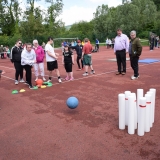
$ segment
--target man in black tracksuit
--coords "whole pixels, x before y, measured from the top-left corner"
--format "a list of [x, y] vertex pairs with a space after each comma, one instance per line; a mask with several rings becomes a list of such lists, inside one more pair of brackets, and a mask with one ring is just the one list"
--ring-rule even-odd
[[[76, 50], [77, 56], [77, 60], [78, 70], [79, 70], [83, 69], [83, 65], [82, 54], [83, 46], [81, 45], [81, 41], [79, 40], [76, 42], [79, 43], [75, 46], [72, 46], [71, 48]], [[81, 62], [81, 67], [80, 64], [80, 60]]]
[[22, 50], [23, 50], [21, 46], [22, 42], [19, 40], [18, 40], [15, 45], [16, 46], [12, 47], [11, 52], [11, 62], [14, 63], [15, 71], [16, 69], [15, 76], [15, 83], [17, 86], [19, 82], [18, 81], [19, 75], [20, 77], [20, 82], [23, 82], [21, 83], [25, 82], [23, 79], [23, 66], [21, 64], [21, 56]]

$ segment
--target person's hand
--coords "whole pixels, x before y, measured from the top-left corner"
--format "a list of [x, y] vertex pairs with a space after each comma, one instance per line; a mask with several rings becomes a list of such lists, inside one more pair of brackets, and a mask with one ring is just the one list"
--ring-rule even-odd
[[59, 53], [56, 53], [57, 56], [59, 56]]
[[54, 57], [57, 61], [58, 57], [57, 56]]

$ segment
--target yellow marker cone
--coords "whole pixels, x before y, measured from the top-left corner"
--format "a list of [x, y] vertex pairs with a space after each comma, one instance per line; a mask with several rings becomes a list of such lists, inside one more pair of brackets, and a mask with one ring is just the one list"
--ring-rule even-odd
[[46, 88], [46, 86], [44, 85], [42, 85], [41, 88]]
[[19, 91], [20, 93], [25, 92], [25, 91], [26, 90], [22, 89]]

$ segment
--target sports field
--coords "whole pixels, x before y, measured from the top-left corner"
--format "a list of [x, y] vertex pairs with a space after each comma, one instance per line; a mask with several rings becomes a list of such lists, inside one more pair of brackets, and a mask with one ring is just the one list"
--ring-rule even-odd
[[[137, 80], [131, 80], [129, 76], [133, 75], [133, 71], [130, 66], [130, 62], [127, 60], [127, 74], [124, 76], [120, 75], [116, 76], [117, 66], [116, 62], [107, 60], [115, 57], [112, 49], [107, 49], [102, 45], [100, 52], [92, 54], [93, 60], [93, 64], [96, 74], [83, 77], [83, 71], [76, 71], [77, 65], [75, 64], [73, 68], [74, 76], [75, 80], [67, 82], [62, 79], [63, 83], [59, 84], [54, 72], [53, 86], [45, 89], [31, 90], [24, 84], [14, 85], [14, 77], [15, 71], [13, 65], [9, 59], [0, 59], [0, 68], [6, 72], [2, 77], [0, 81], [0, 160], [140, 160], [144, 159], [149, 160], [160, 160], [160, 87], [160, 62], [148, 64], [140, 63], [140, 78]], [[127, 90], [134, 92], [141, 87], [146, 92], [151, 88], [157, 88], [156, 102], [155, 122], [149, 133], [145, 133], [144, 137], [140, 137], [136, 134], [131, 136], [127, 132], [127, 128], [123, 131], [118, 129], [118, 94]], [[156, 49], [151, 53], [148, 47], [144, 47], [140, 60], [146, 58], [160, 59], [160, 49]], [[69, 109], [66, 105], [66, 99], [71, 96], [76, 96], [79, 100], [79, 106], [73, 110]], [[58, 60], [61, 77], [66, 78], [65, 70], [61, 63], [61, 55]], [[18, 90], [25, 89], [25, 93], [11, 94], [14, 89]], [[46, 79], [48, 74], [45, 63]], [[35, 77], [33, 72], [32, 81], [34, 82]], [[61, 52], [59, 49], [55, 52]]]

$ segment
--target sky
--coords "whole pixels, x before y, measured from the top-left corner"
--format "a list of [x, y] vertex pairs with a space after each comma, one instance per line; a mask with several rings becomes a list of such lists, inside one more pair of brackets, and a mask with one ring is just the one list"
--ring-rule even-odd
[[60, 17], [65, 24], [66, 25], [70, 25], [76, 22], [78, 22], [82, 20], [87, 21], [91, 21], [89, 20], [93, 19], [93, 13], [97, 11], [96, 10], [97, 7], [102, 5], [103, 4], [108, 4], [109, 7], [114, 7], [118, 5], [122, 4], [122, 0], [77, 0], [79, 1], [71, 0], [63, 0], [64, 5], [63, 10], [62, 16], [61, 14]]
[[[106, 4], [110, 7], [115, 7], [121, 4], [122, 4], [122, 0], [63, 0], [63, 4], [64, 4], [63, 8], [63, 12], [62, 13], [58, 18], [58, 19], [62, 19], [62, 20], [65, 24], [65, 26], [70, 25], [71, 25], [76, 22], [82, 21], [91, 21], [89, 20], [93, 19], [93, 14], [96, 10], [97, 7], [102, 5], [103, 4], [107, 5]], [[45, 0], [41, 0], [36, 2], [35, 6], [39, 6], [43, 9], [46, 9], [48, 5], [49, 4], [45, 3]], [[20, 0], [22, 1], [23, 8], [24, 6], [24, 0]]]

